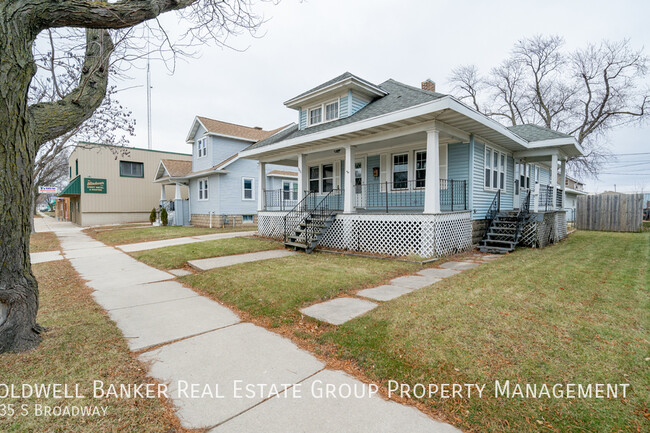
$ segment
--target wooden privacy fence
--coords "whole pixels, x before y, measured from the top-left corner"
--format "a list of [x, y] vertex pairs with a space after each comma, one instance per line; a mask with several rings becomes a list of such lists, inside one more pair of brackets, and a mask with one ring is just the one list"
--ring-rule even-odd
[[642, 228], [643, 206], [643, 194], [602, 193], [604, 194], [594, 195], [579, 196], [577, 200], [576, 217], [576, 228], [583, 230], [592, 230], [626, 232], [640, 232]]

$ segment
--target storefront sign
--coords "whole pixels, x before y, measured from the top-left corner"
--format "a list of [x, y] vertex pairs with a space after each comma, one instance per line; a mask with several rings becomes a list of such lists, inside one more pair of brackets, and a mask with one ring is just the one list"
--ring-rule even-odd
[[88, 178], [84, 178], [84, 193], [97, 193], [106, 194], [106, 179]]
[[39, 193], [42, 194], [56, 194], [58, 193], [58, 189], [57, 187], [49, 186], [39, 186]]

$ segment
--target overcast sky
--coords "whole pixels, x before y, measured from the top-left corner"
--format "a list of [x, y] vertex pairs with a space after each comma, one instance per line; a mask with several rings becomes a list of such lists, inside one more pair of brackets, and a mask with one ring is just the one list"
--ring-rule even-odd
[[[284, 101], [347, 70], [376, 84], [390, 78], [416, 86], [427, 77], [433, 79], [441, 93], [449, 93], [448, 77], [453, 66], [472, 63], [485, 72], [505, 58], [517, 40], [537, 33], [561, 35], [569, 50], [606, 38], [614, 41], [629, 37], [634, 47], [650, 49], [650, 35], [646, 22], [650, 12], [650, 1], [521, 1], [309, 0], [301, 3], [297, 0], [284, 0], [279, 5], [261, 4], [256, 9], [268, 19], [257, 39], [242, 35], [228, 42], [244, 52], [207, 46], [200, 49], [200, 57], [179, 62], [172, 76], [160, 61], [152, 64], [153, 145], [155, 149], [190, 153], [185, 139], [195, 114], [230, 122], [270, 129], [295, 121], [298, 114], [282, 105]], [[650, 190], [650, 154], [640, 155], [623, 155], [602, 171], [618, 175], [603, 174], [599, 180], [586, 179], [588, 191], [599, 192], [613, 189], [615, 183], [618, 191]], [[119, 100], [132, 111], [137, 122], [136, 136], [131, 138], [131, 146], [147, 147], [145, 72], [131, 70], [132, 79], [118, 82], [120, 88], [142, 85], [119, 93]], [[648, 141], [650, 126], [623, 128], [607, 137], [614, 153], [623, 154], [650, 152]], [[176, 16], [170, 15], [163, 18], [165, 25], [173, 30], [176, 25]]]

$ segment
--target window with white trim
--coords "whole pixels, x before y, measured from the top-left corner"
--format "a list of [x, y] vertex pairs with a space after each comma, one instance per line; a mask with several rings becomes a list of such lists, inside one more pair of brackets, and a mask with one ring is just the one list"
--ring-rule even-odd
[[327, 121], [331, 121], [339, 118], [339, 102], [337, 99], [336, 101], [329, 103], [325, 105], [325, 114], [326, 112], [325, 120]]
[[309, 191], [317, 193], [320, 192], [320, 166], [313, 166], [309, 168]]
[[485, 146], [484, 171], [484, 189], [489, 190], [501, 190], [505, 191], [505, 179], [507, 156], [506, 154]]
[[415, 154], [415, 188], [424, 188], [426, 184], [426, 158], [427, 156], [426, 151], [416, 151]]
[[254, 200], [254, 179], [252, 178], [244, 178], [246, 177], [242, 178], [242, 200]]
[[393, 155], [393, 189], [404, 189], [408, 188], [408, 153], [404, 153], [402, 154], [397, 154]]
[[199, 139], [197, 142], [197, 157], [199, 158], [203, 157], [207, 155], [207, 140], [205, 139]]
[[339, 118], [339, 109], [340, 107], [339, 100], [338, 98], [334, 100], [327, 101], [317, 106], [308, 109], [308, 126], [311, 126], [319, 124], [336, 120]]
[[198, 182], [198, 200], [205, 201], [203, 200], [208, 200], [208, 178], [203, 178], [205, 179], [200, 179]]
[[283, 186], [283, 200], [291, 200], [296, 201], [298, 198], [298, 182], [285, 180], [282, 182]]
[[334, 189], [334, 164], [324, 164], [322, 167], [322, 186], [321, 191], [324, 193], [328, 193]]
[[242, 215], [242, 222], [245, 223], [253, 223], [254, 221], [254, 215]]

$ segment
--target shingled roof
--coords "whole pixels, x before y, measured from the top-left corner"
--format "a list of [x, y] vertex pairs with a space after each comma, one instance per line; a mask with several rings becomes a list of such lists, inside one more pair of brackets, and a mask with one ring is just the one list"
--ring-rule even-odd
[[387, 93], [387, 95], [377, 99], [367, 105], [352, 115], [338, 120], [325, 123], [300, 130], [296, 124], [293, 125], [248, 147], [246, 150], [254, 149], [273, 144], [282, 141], [314, 133], [352, 123], [371, 118], [428, 102], [444, 97], [445, 95], [440, 93], [424, 90], [389, 79], [378, 86]]
[[161, 161], [164, 165], [166, 170], [170, 177], [183, 177], [191, 173], [192, 169], [192, 161], [187, 161], [172, 159], [162, 159]]
[[201, 116], [196, 117], [209, 133], [219, 134], [234, 137], [242, 138], [247, 140], [256, 141], [262, 140], [274, 134], [284, 128], [284, 126], [270, 131], [264, 130], [258, 127], [250, 127], [217, 120]]
[[573, 136], [533, 124], [524, 124], [522, 125], [518, 125], [506, 127], [511, 131], [519, 136], [529, 142], [547, 140], [559, 138], [571, 138]]

